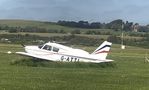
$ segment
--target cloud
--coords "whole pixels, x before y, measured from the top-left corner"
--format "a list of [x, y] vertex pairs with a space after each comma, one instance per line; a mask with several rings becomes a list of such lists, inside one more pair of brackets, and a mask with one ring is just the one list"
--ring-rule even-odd
[[131, 20], [135, 22], [147, 23], [148, 22], [147, 19], [149, 15], [148, 11], [147, 13], [149, 6], [149, 2], [146, 0], [101, 0], [1, 0], [0, 3], [0, 12], [3, 12], [0, 14], [0, 18], [12, 18], [18, 19], [16, 18], [23, 19], [43, 20], [51, 21], [55, 21], [63, 19], [64, 20], [86, 20], [106, 22], [110, 22], [112, 20], [121, 18], [125, 20]]

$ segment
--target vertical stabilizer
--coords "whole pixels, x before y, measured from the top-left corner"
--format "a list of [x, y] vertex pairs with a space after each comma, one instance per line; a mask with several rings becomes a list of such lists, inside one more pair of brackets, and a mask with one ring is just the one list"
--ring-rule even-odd
[[107, 56], [110, 50], [112, 43], [107, 41], [105, 41], [91, 54], [94, 58], [101, 59], [106, 59]]

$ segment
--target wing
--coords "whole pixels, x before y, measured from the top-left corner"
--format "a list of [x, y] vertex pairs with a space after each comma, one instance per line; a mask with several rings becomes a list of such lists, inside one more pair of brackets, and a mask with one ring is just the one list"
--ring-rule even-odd
[[24, 52], [16, 52], [16, 54], [17, 54], [30, 57], [41, 59], [46, 60], [54, 61], [52, 57], [50, 59], [45, 57], [42, 55], [37, 55]]
[[16, 52], [16, 54], [23, 55], [24, 56], [35, 57], [37, 56], [24, 52]]

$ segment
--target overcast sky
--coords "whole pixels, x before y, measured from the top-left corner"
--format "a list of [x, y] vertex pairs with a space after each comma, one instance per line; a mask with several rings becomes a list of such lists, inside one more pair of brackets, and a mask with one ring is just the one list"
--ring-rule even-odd
[[98, 21], [102, 22], [106, 22], [106, 23], [116, 19], [122, 19], [125, 21], [129, 20], [127, 21], [137, 22], [141, 24], [149, 24], [149, 0], [0, 0], [0, 19], [19, 19], [36, 20], [49, 21], [68, 20], [78, 21], [81, 20], [86, 20], [91, 22]]

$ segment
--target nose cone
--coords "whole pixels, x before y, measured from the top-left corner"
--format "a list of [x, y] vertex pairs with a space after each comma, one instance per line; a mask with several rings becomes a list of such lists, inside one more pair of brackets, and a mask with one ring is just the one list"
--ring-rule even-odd
[[24, 49], [25, 47], [25, 51], [29, 53], [31, 49], [31, 47], [29, 46], [25, 46]]

